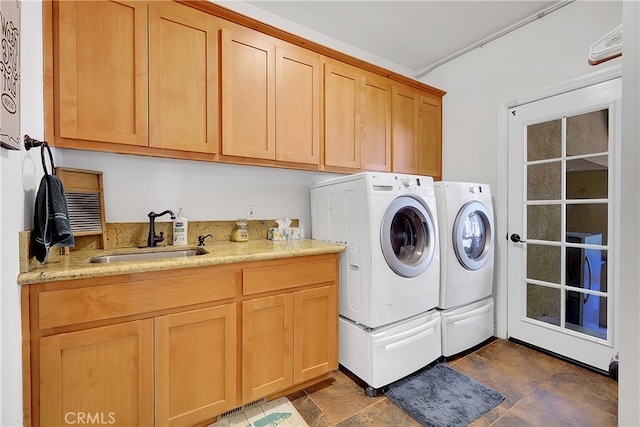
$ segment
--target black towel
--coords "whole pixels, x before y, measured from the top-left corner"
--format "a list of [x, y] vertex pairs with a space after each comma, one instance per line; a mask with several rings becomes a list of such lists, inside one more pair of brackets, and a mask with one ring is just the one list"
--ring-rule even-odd
[[69, 247], [73, 247], [75, 243], [68, 216], [67, 202], [62, 183], [57, 176], [46, 174], [42, 179], [36, 196], [34, 218], [34, 251], [36, 259], [41, 263], [45, 263], [50, 247], [54, 246]]

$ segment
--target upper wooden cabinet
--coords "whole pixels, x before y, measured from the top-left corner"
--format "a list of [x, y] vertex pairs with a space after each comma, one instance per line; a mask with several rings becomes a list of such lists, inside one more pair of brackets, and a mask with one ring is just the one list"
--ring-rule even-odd
[[442, 98], [429, 94], [421, 93], [419, 100], [419, 109], [418, 113], [419, 131], [418, 168], [419, 174], [434, 177], [435, 181], [442, 178]]
[[391, 85], [388, 79], [368, 73], [362, 75], [361, 86], [361, 115], [360, 119], [361, 127], [361, 169], [379, 171], [391, 171]]
[[391, 164], [391, 109], [390, 104], [391, 94], [389, 81], [385, 77], [377, 76], [346, 64], [327, 60], [325, 64], [325, 101], [324, 105], [325, 123], [324, 166], [330, 167], [385, 171], [389, 171]]
[[222, 108], [223, 112], [222, 133], [222, 155], [317, 165], [319, 157], [320, 85], [320, 58], [317, 54], [277, 40], [258, 32], [228, 23], [222, 31]]
[[276, 161], [301, 163], [318, 166], [320, 157], [320, 98], [321, 60], [320, 55], [308, 50], [279, 41], [276, 50], [276, 101], [275, 122], [276, 142]]
[[441, 178], [442, 108], [441, 97], [433, 96], [404, 85], [392, 85], [392, 156], [393, 160], [392, 171], [397, 172], [432, 176], [436, 180]]
[[57, 81], [54, 113], [56, 125], [55, 144], [62, 147], [100, 149], [100, 143], [128, 145], [203, 153], [218, 152], [218, 19], [202, 11], [173, 2], [60, 1], [54, 3], [54, 21], [57, 25], [54, 72]]
[[[148, 131], [147, 2], [79, 1], [61, 1], [54, 3], [54, 21], [57, 31], [54, 48], [54, 74], [56, 82], [54, 114], [56, 125], [56, 136], [72, 139], [144, 146], [148, 144]], [[61, 141], [56, 141], [56, 145], [61, 145]]]
[[204, 12], [173, 2], [153, 2], [149, 2], [149, 92], [150, 134], [149, 147], [209, 153], [216, 153], [218, 149], [218, 40], [219, 20]]
[[229, 24], [222, 28], [222, 154], [226, 155], [265, 159], [275, 159], [275, 133], [274, 122], [275, 100], [275, 47], [270, 38], [252, 30]]
[[349, 173], [365, 170], [390, 171], [441, 176], [441, 104], [444, 92], [261, 23], [207, 1], [186, 2], [93, 0], [81, 1], [61, 1], [43, 2], [45, 29], [45, 137], [58, 147], [246, 164]]
[[360, 168], [360, 137], [359, 133], [360, 121], [360, 74], [356, 68], [334, 61], [326, 61], [324, 73], [325, 80], [324, 105], [325, 126], [324, 131], [325, 136], [324, 147], [324, 166], [358, 169]]

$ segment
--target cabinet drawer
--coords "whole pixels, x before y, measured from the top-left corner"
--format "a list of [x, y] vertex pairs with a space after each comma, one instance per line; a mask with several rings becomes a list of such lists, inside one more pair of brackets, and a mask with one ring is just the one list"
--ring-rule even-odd
[[213, 272], [203, 272], [187, 275], [183, 274], [166, 277], [109, 284], [98, 286], [42, 292], [39, 296], [39, 327], [42, 329], [131, 315], [231, 298], [236, 294], [237, 272], [233, 270]]
[[286, 289], [301, 286], [335, 281], [337, 277], [337, 266], [334, 259], [311, 262], [284, 264], [269, 266], [250, 268], [243, 269], [243, 294], [248, 295], [282, 289]]

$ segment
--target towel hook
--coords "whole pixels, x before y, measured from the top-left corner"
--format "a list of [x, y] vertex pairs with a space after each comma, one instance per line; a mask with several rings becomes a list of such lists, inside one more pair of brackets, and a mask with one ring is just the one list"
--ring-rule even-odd
[[52, 174], [55, 175], [55, 167], [51, 150], [48, 143], [45, 141], [40, 141], [32, 138], [26, 134], [24, 136], [24, 142], [25, 148], [28, 152], [32, 148], [40, 146], [41, 148], [41, 159], [45, 175], [49, 175], [46, 164], [45, 157], [45, 148], [48, 152], [49, 158], [52, 170]]
[[32, 148], [40, 146], [43, 144], [46, 144], [46, 141], [40, 141], [36, 139], [31, 138], [29, 135], [25, 134], [24, 137], [24, 145], [26, 150], [28, 151]]

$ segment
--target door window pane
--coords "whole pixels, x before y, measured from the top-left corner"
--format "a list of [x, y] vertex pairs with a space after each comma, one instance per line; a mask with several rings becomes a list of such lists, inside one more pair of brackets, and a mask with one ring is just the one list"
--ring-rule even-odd
[[570, 156], [604, 152], [608, 152], [608, 137], [609, 133], [608, 126], [608, 109], [606, 109], [569, 117], [567, 116], [566, 155]]
[[608, 245], [607, 233], [608, 227], [608, 205], [605, 203], [595, 204], [568, 204], [566, 207], [566, 225], [567, 237], [572, 233], [593, 234], [599, 235], [600, 242], [595, 244]]
[[558, 119], [552, 121], [534, 124], [527, 127], [527, 161], [532, 161], [557, 158], [561, 157], [562, 153], [562, 121]]
[[608, 198], [608, 156], [596, 156], [596, 157], [568, 160], [566, 164], [566, 179], [567, 183], [566, 194], [567, 199], [604, 199]]
[[596, 295], [582, 293], [575, 291], [566, 291], [566, 328], [603, 339], [607, 339], [607, 298]]
[[561, 248], [558, 246], [552, 246], [532, 244], [527, 244], [527, 267], [526, 278], [531, 279], [560, 284], [561, 280]]
[[561, 177], [561, 161], [532, 165], [527, 166], [527, 200], [559, 200], [562, 194], [561, 189], [562, 182]]
[[527, 238], [534, 240], [560, 241], [561, 235], [561, 205], [532, 205], [527, 207]]
[[561, 293], [559, 289], [527, 283], [526, 316], [529, 318], [558, 326], [560, 326], [560, 321]]
[[[572, 247], [566, 247], [566, 283], [568, 286], [597, 291], [606, 291], [606, 278], [602, 276], [606, 271], [606, 251], [601, 250]], [[603, 278], [605, 279], [605, 284], [602, 283]]]

